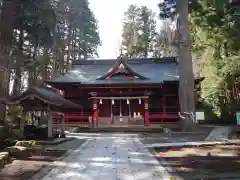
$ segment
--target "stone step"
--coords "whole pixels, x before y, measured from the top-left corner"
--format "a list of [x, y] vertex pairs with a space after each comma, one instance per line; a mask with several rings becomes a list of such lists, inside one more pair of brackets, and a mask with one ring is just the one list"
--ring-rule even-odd
[[130, 132], [137, 133], [152, 133], [150, 132], [155, 133], [163, 132], [163, 128], [161, 127], [153, 127], [135, 126], [116, 126], [112, 125], [108, 126], [104, 125], [106, 126], [100, 126], [96, 128], [82, 127], [78, 127], [77, 133], [86, 132], [125, 132], [132, 133]]

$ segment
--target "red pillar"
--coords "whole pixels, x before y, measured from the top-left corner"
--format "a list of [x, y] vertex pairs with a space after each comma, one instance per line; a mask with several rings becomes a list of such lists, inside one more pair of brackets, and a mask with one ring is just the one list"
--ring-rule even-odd
[[150, 125], [149, 118], [149, 110], [148, 106], [149, 108], [148, 98], [145, 98], [144, 101], [144, 113], [145, 111], [144, 118], [145, 119], [144, 124], [145, 126], [149, 126]]
[[95, 127], [97, 126], [98, 122], [97, 123], [98, 119], [98, 100], [96, 99], [92, 99], [93, 114], [92, 117], [92, 126]]

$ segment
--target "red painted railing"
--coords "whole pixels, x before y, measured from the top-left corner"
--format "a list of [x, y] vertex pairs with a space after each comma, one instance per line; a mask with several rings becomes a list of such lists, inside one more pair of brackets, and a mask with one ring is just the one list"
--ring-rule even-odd
[[[177, 112], [168, 113], [156, 112], [149, 112], [150, 125], [151, 124], [176, 124], [180, 121], [177, 120], [180, 119], [180, 118]], [[77, 124], [88, 124], [89, 122], [89, 116], [92, 116], [92, 113], [86, 113], [82, 112], [76, 113], [69, 112], [64, 114], [65, 123], [66, 125]], [[53, 119], [57, 121], [57, 120], [61, 118], [61, 115], [56, 113], [53, 114]], [[152, 121], [151, 120], [151, 119], [158, 119], [160, 120], [156, 122]], [[177, 121], [170, 121], [171, 119], [175, 120]]]
[[[151, 124], [178, 124], [179, 122], [180, 117], [179, 116], [177, 112], [170, 112], [166, 113], [158, 112], [151, 113], [153, 112], [149, 112], [150, 125]], [[151, 119], [156, 119], [160, 121], [151, 121]], [[170, 120], [174, 120], [175, 121], [170, 121]]]
[[[89, 122], [89, 116], [93, 116], [92, 115], [91, 113], [84, 113], [82, 112], [78, 113], [74, 113], [70, 112], [68, 113], [64, 113], [65, 124], [88, 124]], [[55, 119], [56, 120], [61, 118], [61, 115], [56, 113], [53, 114], [53, 119]]]
[[157, 118], [162, 119], [178, 119], [179, 117], [178, 112], [164, 113], [160, 112], [156, 112], [152, 113], [154, 112], [149, 112], [149, 118], [152, 118], [159, 119]]

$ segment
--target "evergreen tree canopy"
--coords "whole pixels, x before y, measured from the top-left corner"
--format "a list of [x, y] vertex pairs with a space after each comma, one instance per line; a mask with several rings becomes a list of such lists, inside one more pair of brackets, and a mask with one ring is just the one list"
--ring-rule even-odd
[[239, 56], [240, 44], [240, 19], [238, 14], [239, 12], [239, 5], [237, 1], [220, 1], [197, 0], [191, 12], [190, 24], [192, 43], [193, 44], [192, 49], [197, 56], [197, 60], [201, 69], [201, 76], [206, 77], [202, 85], [203, 92], [202, 93], [203, 100], [214, 108], [215, 113], [224, 117], [223, 119], [232, 119], [235, 112], [238, 107], [237, 103], [239, 98], [235, 93], [235, 86], [238, 82], [240, 60]]
[[156, 26], [155, 15], [152, 10], [148, 9], [146, 6], [138, 7], [135, 5], [130, 5], [125, 13], [125, 17], [123, 21], [123, 29], [121, 47], [125, 56], [132, 58], [135, 57], [146, 57], [151, 53], [153, 52], [154, 42], [156, 35]]

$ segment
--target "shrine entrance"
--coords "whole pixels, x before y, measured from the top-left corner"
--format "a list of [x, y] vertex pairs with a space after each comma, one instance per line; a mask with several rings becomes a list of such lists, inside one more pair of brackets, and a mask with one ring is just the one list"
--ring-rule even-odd
[[98, 124], [101, 125], [144, 125], [145, 116], [144, 101], [145, 96], [141, 96], [143, 97], [101, 97], [97, 97], [99, 100], [99, 113]]
[[113, 124], [117, 125], [124, 124], [129, 124], [129, 122], [131, 119], [133, 113], [130, 106], [131, 106], [129, 100], [123, 99], [119, 99], [117, 100], [113, 100], [115, 101], [113, 105], [112, 103], [112, 116]]

